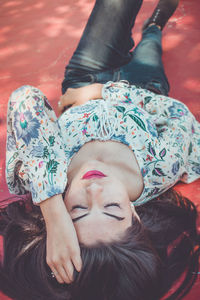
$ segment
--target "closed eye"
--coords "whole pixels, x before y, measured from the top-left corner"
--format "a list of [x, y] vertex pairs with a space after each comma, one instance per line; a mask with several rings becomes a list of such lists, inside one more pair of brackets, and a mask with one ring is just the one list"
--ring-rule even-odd
[[71, 211], [75, 210], [76, 209], [87, 209], [87, 207], [80, 205], [74, 205], [73, 207], [72, 205]]
[[115, 207], [119, 207], [120, 209], [120, 205], [118, 203], [112, 202], [114, 203], [110, 203], [104, 206], [104, 208], [115, 206]]

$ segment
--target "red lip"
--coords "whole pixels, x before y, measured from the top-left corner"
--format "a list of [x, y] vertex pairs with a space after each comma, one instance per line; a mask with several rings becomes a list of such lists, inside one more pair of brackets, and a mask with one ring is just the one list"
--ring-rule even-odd
[[93, 170], [89, 171], [83, 175], [82, 179], [86, 179], [97, 178], [106, 177], [106, 175], [101, 172], [97, 170]]

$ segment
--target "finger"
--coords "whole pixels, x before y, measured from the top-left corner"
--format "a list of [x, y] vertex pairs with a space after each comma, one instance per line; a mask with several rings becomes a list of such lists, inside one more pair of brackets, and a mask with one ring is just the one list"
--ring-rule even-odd
[[59, 101], [58, 102], [58, 110], [61, 114], [63, 109], [63, 104], [61, 100]]
[[61, 111], [63, 109], [64, 105], [67, 105], [66, 99], [67, 100], [65, 95], [61, 95], [63, 96], [60, 96], [60, 98], [58, 102], [58, 107]]
[[82, 267], [82, 261], [80, 253], [79, 255], [75, 255], [77, 256], [72, 257], [72, 261], [74, 266], [78, 272], [80, 272]]
[[55, 277], [58, 282], [62, 284], [63, 282], [64, 284], [64, 281], [60, 275], [55, 268], [51, 267], [52, 273], [52, 277]]
[[74, 106], [76, 106], [71, 104], [67, 105], [63, 105], [63, 104], [60, 100], [58, 103], [58, 109], [59, 115], [63, 113], [65, 111], [69, 109], [70, 107]]
[[64, 282], [69, 283], [67, 284], [71, 283], [72, 280], [70, 279], [67, 273], [62, 265], [56, 267], [58, 268], [56, 269], [59, 276], [62, 280]]
[[131, 204], [132, 213], [134, 217], [138, 219], [139, 222], [140, 220], [140, 218], [137, 212], [136, 211], [135, 206]]
[[58, 109], [62, 109], [62, 102], [60, 101], [58, 101]]
[[70, 281], [70, 282], [73, 281], [74, 277], [73, 279], [74, 270], [74, 267], [72, 263], [73, 262], [69, 262], [63, 266], [65, 270], [66, 274], [67, 274]]
[[64, 106], [73, 105], [74, 101], [70, 100], [70, 98], [66, 95], [62, 95], [60, 98], [59, 103], [62, 107], [63, 109]]

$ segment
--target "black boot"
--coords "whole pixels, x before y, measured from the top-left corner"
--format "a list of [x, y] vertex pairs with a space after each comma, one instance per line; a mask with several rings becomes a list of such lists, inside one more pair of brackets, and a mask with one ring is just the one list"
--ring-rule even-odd
[[144, 31], [150, 24], [154, 24], [160, 27], [161, 31], [162, 30], [169, 19], [172, 16], [178, 5], [180, 0], [160, 0], [151, 17], [144, 22], [143, 29]]

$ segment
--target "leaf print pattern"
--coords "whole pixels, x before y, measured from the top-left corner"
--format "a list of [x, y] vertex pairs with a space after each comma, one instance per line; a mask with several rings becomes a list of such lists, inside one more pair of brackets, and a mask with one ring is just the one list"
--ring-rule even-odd
[[20, 88], [12, 94], [9, 102], [8, 117], [7, 152], [6, 169], [8, 186], [11, 192], [20, 194], [31, 190], [34, 203], [38, 203], [56, 194], [65, 192], [67, 180], [67, 169], [73, 157], [85, 143], [95, 140], [105, 141], [110, 140], [122, 143], [132, 150], [140, 168], [144, 183], [144, 189], [140, 197], [133, 204], [140, 205], [156, 197], [172, 186], [179, 180], [190, 182], [200, 177], [200, 159], [198, 155], [200, 151], [200, 125], [184, 104], [174, 99], [153, 93], [147, 90], [121, 82], [109, 82], [104, 85], [101, 100], [92, 100], [81, 106], [71, 108], [65, 112], [57, 119], [47, 99], [38, 89], [28, 86]]
[[125, 100], [123, 100], [123, 103], [131, 103], [132, 102], [131, 98], [130, 98], [128, 93], [125, 93], [124, 96]]
[[199, 175], [200, 175], [200, 166], [198, 165], [193, 167], [192, 166], [192, 170]]
[[[143, 121], [140, 117], [137, 116], [137, 114], [140, 115], [142, 115], [141, 111], [137, 108], [131, 109], [133, 110], [128, 110], [127, 113], [125, 107], [120, 106], [116, 106], [117, 111], [123, 114], [122, 118], [126, 123], [126, 118], [124, 117], [128, 116], [141, 128], [145, 131], [146, 131], [146, 127]], [[135, 114], [131, 114], [131, 112], [135, 112]]]
[[156, 154], [156, 153], [150, 142], [148, 144], [148, 150], [151, 154], [151, 155], [155, 156]]
[[48, 158], [49, 154], [50, 156], [48, 149], [48, 147], [46, 146], [44, 146], [43, 151], [43, 159]]
[[40, 141], [38, 141], [38, 145], [37, 146], [33, 146], [33, 148], [30, 153], [31, 156], [34, 157], [43, 157], [44, 153], [44, 148], [45, 148], [42, 142]]
[[129, 117], [133, 119], [136, 124], [137, 122], [137, 125], [143, 129], [145, 131], [146, 131], [146, 127], [143, 121], [142, 120], [142, 119], [135, 115], [129, 114], [128, 115]]
[[122, 106], [116, 106], [117, 111], [119, 111], [119, 112], [124, 114], [125, 110], [126, 109]]
[[[110, 102], [114, 105], [121, 106], [123, 101], [117, 99], [124, 99], [124, 95], [132, 99], [132, 103], [144, 113], [143, 116], [136, 115], [141, 118], [145, 125], [146, 129], [142, 137], [139, 132], [134, 130], [134, 138], [130, 143], [131, 138], [126, 135], [126, 138], [129, 142], [129, 148], [131, 146], [141, 168], [141, 172], [144, 179], [144, 189], [140, 198], [136, 200], [135, 205], [139, 205], [144, 203], [152, 198], [157, 196], [176, 183], [179, 179], [182, 180], [182, 174], [186, 172], [188, 176], [184, 178], [184, 182], [190, 182], [200, 177], [197, 169], [194, 165], [195, 161], [199, 167], [200, 162], [197, 162], [197, 152], [200, 152], [200, 148], [198, 142], [200, 135], [200, 126], [188, 109], [185, 105], [178, 101], [162, 95], [156, 95], [150, 91], [139, 88], [133, 88], [126, 85], [120, 90], [117, 84], [116, 90], [114, 83], [108, 81], [102, 93], [105, 100]], [[121, 112], [124, 116], [129, 110], [131, 104], [129, 104], [126, 111], [121, 108]], [[158, 190], [151, 190], [156, 182]], [[130, 135], [131, 131], [125, 131]], [[191, 160], [188, 158], [188, 152]], [[112, 90], [108, 88], [112, 86]], [[193, 147], [189, 144], [192, 143]]]
[[86, 103], [85, 105], [73, 107], [68, 110], [71, 114], [76, 114], [74, 113], [78, 114], [76, 113], [80, 114], [83, 113], [87, 113], [92, 110], [93, 110], [94, 106], [93, 108], [93, 105], [89, 104]]
[[11, 151], [16, 149], [16, 141], [14, 137], [15, 136], [9, 135], [7, 139], [7, 151]]
[[188, 155], [189, 155], [193, 152], [192, 151], [193, 146], [191, 141], [189, 147], [188, 151]]
[[68, 129], [71, 125], [72, 124], [74, 123], [71, 121], [69, 122], [67, 122], [65, 126], [66, 129]]
[[159, 154], [160, 158], [164, 158], [167, 152], [166, 153], [166, 148], [163, 148], [160, 152]]
[[[61, 193], [64, 191], [67, 179], [67, 173], [66, 169], [67, 165], [62, 141], [60, 136], [59, 127], [55, 121], [56, 117], [50, 106], [44, 103], [48, 103], [44, 95], [38, 90], [30, 86], [26, 86], [21, 89], [19, 89], [12, 94], [9, 101], [9, 105], [8, 116], [7, 145], [8, 149], [6, 159], [6, 172], [7, 182], [10, 192], [17, 194], [21, 194], [30, 191], [32, 194], [33, 203], [39, 203], [48, 198], [52, 191]], [[56, 185], [57, 189], [54, 188]]]
[[35, 106], [33, 107], [35, 111], [36, 116], [39, 116], [39, 114], [42, 118], [44, 116], [43, 105], [41, 105], [37, 102]]
[[154, 174], [152, 175], [159, 176], [166, 176], [164, 172], [163, 172], [161, 168], [159, 168], [155, 167], [152, 172]]
[[151, 134], [153, 137], [158, 137], [158, 133], [155, 126], [153, 126], [152, 122], [149, 120], [147, 120], [147, 126], [148, 130]]
[[52, 108], [49, 103], [47, 98], [44, 96], [43, 98], [45, 107], [49, 109], [48, 110], [52, 111]]
[[95, 114], [95, 116], [94, 114], [92, 119], [94, 122], [98, 121], [99, 117]]
[[49, 142], [51, 147], [53, 147], [55, 143], [55, 136], [49, 136]]
[[57, 167], [59, 163], [53, 159], [51, 160], [47, 163], [47, 168], [46, 166], [48, 173], [55, 174], [57, 171]]
[[148, 97], [144, 97], [144, 104], [148, 104], [152, 99], [152, 97], [150, 96], [146, 96]]
[[177, 162], [173, 163], [172, 168], [172, 172], [175, 176], [177, 174], [180, 168], [180, 164], [179, 161], [175, 161]]

